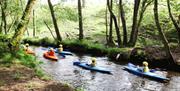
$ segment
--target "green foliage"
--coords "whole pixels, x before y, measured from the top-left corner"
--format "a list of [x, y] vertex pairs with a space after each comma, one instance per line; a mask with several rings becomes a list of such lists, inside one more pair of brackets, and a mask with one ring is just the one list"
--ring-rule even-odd
[[54, 40], [47, 37], [43, 38], [40, 40], [40, 43], [44, 46], [51, 46], [56, 45], [57, 42]]
[[[59, 16], [60, 20], [70, 20], [71, 21], [77, 22], [78, 20], [77, 10], [75, 8], [70, 8], [70, 7], [60, 7], [60, 8], [57, 8], [57, 11], [58, 13], [57, 13], [57, 16]], [[59, 6], [58, 6], [59, 7]], [[56, 10], [56, 9], [55, 10]]]
[[11, 64], [12, 64], [12, 60], [15, 59], [11, 56], [13, 55], [9, 53], [4, 53], [2, 56], [4, 57], [1, 59], [0, 64], [8, 64], [6, 65]]
[[37, 62], [35, 56], [29, 55], [30, 54], [25, 54], [23, 50], [21, 50], [15, 53], [17, 54], [15, 56], [21, 63], [22, 64], [30, 68], [35, 68], [39, 66], [40, 62], [38, 60]]
[[42, 77], [46, 74], [39, 68], [35, 68], [35, 75], [39, 77]]
[[80, 87], [78, 87], [74, 90], [77, 91], [84, 91], [84, 89]]

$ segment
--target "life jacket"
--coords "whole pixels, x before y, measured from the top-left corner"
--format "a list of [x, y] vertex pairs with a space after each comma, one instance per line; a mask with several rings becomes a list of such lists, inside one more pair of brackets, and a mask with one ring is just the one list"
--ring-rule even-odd
[[58, 48], [58, 51], [61, 52], [63, 51], [63, 48]]
[[93, 66], [96, 66], [96, 62], [92, 62], [91, 65], [91, 66], [95, 67]]
[[55, 52], [54, 51], [50, 51], [47, 53], [51, 56], [54, 56]]
[[149, 70], [148, 66], [145, 66], [143, 70], [145, 72], [149, 72]]

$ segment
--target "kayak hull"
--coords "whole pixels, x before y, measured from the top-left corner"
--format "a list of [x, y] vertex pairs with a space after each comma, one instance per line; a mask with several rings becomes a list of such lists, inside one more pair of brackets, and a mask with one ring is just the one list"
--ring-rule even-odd
[[160, 76], [157, 74], [150, 72], [143, 72], [142, 69], [130, 63], [128, 65], [124, 67], [125, 69], [126, 70], [134, 74], [142, 77], [146, 77], [159, 81], [168, 81], [169, 79], [165, 77]]
[[30, 54], [35, 55], [35, 51], [34, 53], [32, 50], [29, 50], [25, 51], [26, 54]]
[[45, 52], [43, 55], [45, 58], [50, 59], [56, 61], [59, 59], [55, 56], [51, 56], [47, 53], [49, 52]]
[[99, 67], [97, 66], [93, 67], [86, 63], [78, 62], [73, 62], [73, 65], [75, 65], [83, 68], [88, 70], [95, 71], [103, 73], [111, 74], [111, 71], [105, 68]]

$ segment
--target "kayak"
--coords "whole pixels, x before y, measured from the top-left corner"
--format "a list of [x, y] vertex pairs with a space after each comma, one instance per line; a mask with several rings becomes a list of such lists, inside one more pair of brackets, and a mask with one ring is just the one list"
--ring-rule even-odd
[[30, 54], [35, 55], [35, 51], [34, 53], [33, 51], [29, 49], [25, 51], [26, 54]]
[[136, 75], [143, 77], [147, 77], [155, 80], [162, 81], [168, 81], [169, 79], [165, 77], [159, 75], [152, 72], [143, 72], [142, 68], [136, 66], [130, 63], [128, 63], [128, 65], [124, 67], [125, 69], [126, 70]]
[[59, 58], [55, 56], [51, 56], [47, 53], [49, 52], [45, 52], [43, 55], [45, 58], [50, 59], [57, 61], [58, 59]]
[[60, 54], [61, 55], [72, 55], [74, 54], [68, 51], [65, 51], [59, 52], [57, 47], [56, 49], [55, 47], [55, 52]]
[[103, 73], [111, 74], [111, 71], [105, 68], [99, 67], [97, 66], [93, 67], [89, 64], [82, 62], [73, 62], [73, 65], [75, 65], [83, 68], [88, 70], [95, 71]]

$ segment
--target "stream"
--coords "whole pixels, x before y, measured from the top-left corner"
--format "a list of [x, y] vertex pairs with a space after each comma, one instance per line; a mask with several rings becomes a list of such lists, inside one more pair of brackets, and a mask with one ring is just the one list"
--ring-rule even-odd
[[119, 64], [110, 61], [109, 62], [107, 57], [96, 57], [97, 59], [97, 65], [106, 68], [110, 69], [112, 71], [112, 75], [100, 73], [98, 72], [92, 72], [73, 65], [73, 62], [76, 61], [80, 60], [81, 61], [90, 63], [91, 57], [90, 55], [79, 55], [75, 54], [72, 56], [67, 56], [63, 60], [59, 55], [59, 60], [57, 61], [51, 61], [43, 57], [43, 53], [47, 50], [42, 50], [45, 48], [41, 47], [33, 47], [34, 50], [39, 61], [40, 60], [44, 62], [41, 66], [43, 70], [53, 77], [53, 79], [60, 82], [69, 84], [76, 88], [81, 88], [85, 90], [83, 91], [179, 91], [180, 87], [180, 73], [169, 71], [159, 71], [158, 74], [169, 77], [170, 81], [167, 83], [162, 83], [152, 80], [134, 75], [122, 69], [125, 65], [125, 63]]

